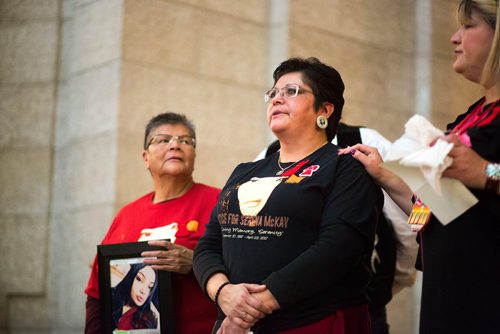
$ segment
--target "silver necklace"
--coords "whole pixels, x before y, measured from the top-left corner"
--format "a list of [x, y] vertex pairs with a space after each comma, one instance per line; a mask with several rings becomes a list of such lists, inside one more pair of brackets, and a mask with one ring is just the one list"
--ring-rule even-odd
[[295, 162], [288, 166], [284, 168], [281, 166], [280, 161], [280, 154], [278, 154], [277, 164], [280, 169], [276, 174], [278, 176], [282, 175], [284, 172], [304, 159], [312, 154], [320, 148], [324, 146], [324, 145], [328, 143], [328, 141], [327, 141], [323, 143], [319, 146], [320, 147], [315, 148], [311, 153], [307, 154], [305, 158]]
[[281, 170], [276, 173], [277, 177], [278, 176], [282, 175], [285, 171], [295, 165], [298, 162], [295, 162], [288, 166], [284, 168], [281, 166], [280, 162], [280, 158], [278, 155], [278, 161], [277, 159], [278, 166], [280, 169]]

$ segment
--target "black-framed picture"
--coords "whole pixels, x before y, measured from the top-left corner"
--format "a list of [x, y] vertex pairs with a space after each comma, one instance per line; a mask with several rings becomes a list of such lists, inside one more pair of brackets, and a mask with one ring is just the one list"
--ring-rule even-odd
[[128, 333], [147, 334], [169, 334], [174, 333], [174, 316], [171, 277], [170, 271], [156, 270], [144, 263], [144, 258], [140, 256], [143, 251], [159, 250], [163, 248], [148, 245], [147, 241], [129, 243], [98, 245], [97, 247], [99, 274], [99, 283], [101, 310], [101, 326], [104, 334], [124, 334]]

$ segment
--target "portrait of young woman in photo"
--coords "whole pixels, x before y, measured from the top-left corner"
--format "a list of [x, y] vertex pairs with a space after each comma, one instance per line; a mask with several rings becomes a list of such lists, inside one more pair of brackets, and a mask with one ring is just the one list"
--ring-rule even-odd
[[158, 319], [155, 313], [152, 309], [152, 300], [157, 290], [158, 282], [158, 277], [157, 272], [148, 265], [141, 263], [130, 265], [130, 269], [125, 276], [112, 290], [112, 312], [113, 328], [120, 330], [145, 329], [154, 329], [158, 328]]

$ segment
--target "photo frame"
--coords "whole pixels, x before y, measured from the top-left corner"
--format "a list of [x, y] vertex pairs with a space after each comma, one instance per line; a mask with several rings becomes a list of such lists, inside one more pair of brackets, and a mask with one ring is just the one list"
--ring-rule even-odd
[[[144, 264], [144, 258], [140, 254], [145, 251], [163, 250], [161, 247], [148, 245], [147, 241], [138, 242], [101, 245], [97, 246], [99, 277], [99, 285], [101, 312], [101, 321], [102, 333], [111, 334], [139, 333], [144, 334], [174, 334], [174, 315], [171, 276], [170, 272], [152, 269], [149, 265]], [[130, 327], [131, 325], [138, 326], [142, 329], [120, 329], [116, 327]]]

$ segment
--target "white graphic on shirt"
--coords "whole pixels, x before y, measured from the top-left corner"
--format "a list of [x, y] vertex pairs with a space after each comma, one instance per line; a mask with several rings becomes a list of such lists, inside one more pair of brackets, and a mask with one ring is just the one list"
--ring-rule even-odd
[[161, 227], [148, 229], [144, 229], [141, 231], [141, 235], [138, 241], [158, 240], [163, 239], [169, 239], [173, 244], [176, 238], [176, 234], [178, 230], [178, 222], [172, 222], [172, 223]]
[[282, 181], [283, 177], [269, 177], [259, 178], [255, 177], [241, 185], [238, 189], [238, 197], [240, 210], [243, 215], [248, 216], [257, 216], [268, 200], [271, 194], [278, 184]]

